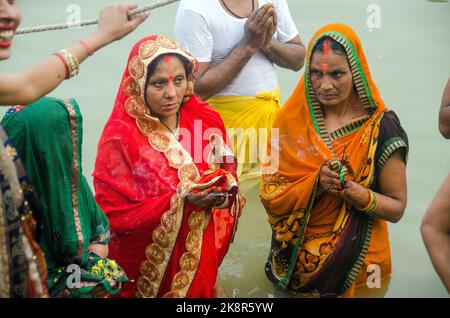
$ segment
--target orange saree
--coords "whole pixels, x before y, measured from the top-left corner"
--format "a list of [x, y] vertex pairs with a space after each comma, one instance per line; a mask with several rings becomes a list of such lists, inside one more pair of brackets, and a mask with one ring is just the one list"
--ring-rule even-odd
[[[377, 167], [376, 154], [379, 150], [378, 138], [380, 133], [380, 124], [386, 112], [386, 108], [372, 79], [366, 58], [359, 39], [352, 29], [342, 24], [332, 24], [324, 27], [315, 34], [308, 46], [305, 72], [294, 92], [279, 113], [273, 127], [279, 130], [279, 140], [271, 140], [268, 145], [269, 153], [279, 151], [279, 162], [271, 162], [264, 166], [260, 192], [261, 200], [268, 214], [268, 219], [273, 231], [271, 248], [265, 270], [269, 279], [280, 287], [303, 293], [310, 293], [324, 297], [335, 297], [343, 294], [358, 282], [365, 282], [366, 267], [373, 263], [381, 266], [381, 276], [390, 275], [390, 254], [386, 222], [375, 219], [355, 210], [341, 199], [326, 193], [318, 194], [318, 178], [322, 166], [330, 160], [334, 166], [345, 166], [348, 180], [352, 180], [367, 188], [376, 186], [376, 173]], [[310, 81], [309, 73], [312, 51], [318, 41], [325, 36], [332, 38], [345, 48], [352, 73], [356, 91], [361, 103], [370, 115], [330, 134], [326, 129], [320, 105]]]

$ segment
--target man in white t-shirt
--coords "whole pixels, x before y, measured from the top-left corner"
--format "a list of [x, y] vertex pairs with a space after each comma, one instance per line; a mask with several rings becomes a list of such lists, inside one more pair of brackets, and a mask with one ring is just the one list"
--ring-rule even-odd
[[305, 49], [287, 6], [286, 0], [181, 0], [176, 17], [175, 35], [178, 41], [197, 58], [200, 65], [196, 74], [195, 92], [219, 112], [233, 140], [234, 149], [239, 161], [238, 172], [242, 179], [259, 177], [259, 163], [265, 159], [260, 156], [265, 153], [266, 146], [265, 137], [261, 138], [261, 134], [267, 135], [267, 129], [271, 127], [280, 106], [280, 98], [276, 73], [274, 64], [297, 71], [301, 69], [304, 63]]

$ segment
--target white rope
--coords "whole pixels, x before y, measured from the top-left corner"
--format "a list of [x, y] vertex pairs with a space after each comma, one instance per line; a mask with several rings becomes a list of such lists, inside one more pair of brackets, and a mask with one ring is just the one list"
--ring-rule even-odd
[[[41, 32], [55, 30], [59, 30], [71, 28], [75, 27], [79, 27], [96, 24], [98, 23], [98, 19], [88, 19], [90, 20], [85, 20], [75, 23], [67, 23], [48, 25], [39, 26], [22, 28], [18, 29], [15, 33], [16, 35], [32, 33], [37, 32]], [[144, 6], [144, 7], [129, 11], [129, 17], [148, 11], [161, 7], [168, 5], [179, 0], [164, 0], [151, 5]]]

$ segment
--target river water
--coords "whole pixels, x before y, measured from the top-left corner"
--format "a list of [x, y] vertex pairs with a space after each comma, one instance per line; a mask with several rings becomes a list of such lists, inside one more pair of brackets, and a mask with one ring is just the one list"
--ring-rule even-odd
[[[420, 224], [424, 213], [441, 183], [450, 170], [450, 144], [440, 136], [437, 127], [437, 117], [443, 89], [450, 74], [450, 3], [443, 1], [408, 0], [288, 0], [291, 12], [299, 30], [302, 40], [306, 44], [314, 32], [323, 25], [332, 22], [343, 22], [353, 27], [360, 37], [375, 81], [387, 106], [397, 112], [410, 139], [410, 151], [407, 171], [408, 181], [408, 206], [402, 220], [396, 224], [390, 224], [390, 234], [393, 262], [393, 272], [386, 297], [449, 297], [434, 270], [423, 244], [420, 234]], [[97, 143], [104, 125], [111, 111], [130, 48], [139, 38], [153, 34], [163, 34], [173, 38], [173, 25], [177, 3], [153, 12], [150, 18], [134, 33], [98, 52], [81, 66], [81, 71], [78, 77], [64, 83], [50, 95], [62, 98], [75, 97], [79, 103], [84, 117], [83, 170], [91, 183]], [[267, 223], [265, 211], [259, 201], [257, 186], [245, 191], [248, 203], [239, 224], [239, 230], [220, 270], [224, 288], [229, 297], [291, 297], [275, 290], [264, 274], [264, 265], [270, 245], [270, 229]], [[12, 58], [1, 63], [1, 72], [17, 72], [86, 35], [93, 27], [78, 29], [17, 36], [14, 41]], [[85, 0], [24, 0], [19, 2], [22, 12], [22, 26], [31, 26], [64, 22], [80, 8], [81, 19], [95, 18], [101, 7], [112, 1], [104, 0], [89, 1]], [[297, 73], [277, 68], [283, 101], [287, 99], [297, 83], [302, 71]], [[368, 293], [367, 297], [376, 297], [380, 294], [375, 290]], [[140, 5], [146, 5], [148, 1], [134, 1]]]

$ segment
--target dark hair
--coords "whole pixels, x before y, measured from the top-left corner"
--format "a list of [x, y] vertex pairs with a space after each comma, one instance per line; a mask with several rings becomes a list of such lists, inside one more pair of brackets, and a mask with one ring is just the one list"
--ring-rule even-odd
[[[147, 66], [147, 75], [145, 85], [145, 89], [147, 88], [149, 81], [150, 77], [155, 73], [157, 67], [163, 59], [165, 56], [169, 56], [178, 58], [179, 60], [183, 65], [185, 70], [186, 76], [187, 78], [193, 71], [193, 64], [185, 57], [179, 54], [175, 53], [166, 53], [159, 56]], [[146, 104], [148, 105], [147, 100], [146, 94], [144, 94], [144, 99]]]
[[321, 37], [314, 47], [311, 55], [315, 53], [317, 51], [323, 54], [324, 50], [325, 43], [328, 43], [330, 48], [334, 53], [342, 55], [346, 57], [347, 57], [347, 53], [344, 47], [339, 43], [332, 38], [328, 36]]
[[147, 69], [147, 73], [146, 86], [147, 86], [149, 78], [155, 73], [157, 67], [163, 59], [165, 56], [169, 56], [178, 58], [181, 63], [183, 64], [186, 74], [186, 76], [189, 76], [193, 71], [193, 66], [191, 62], [185, 57], [179, 54], [175, 53], [166, 53], [160, 55], [153, 61], [148, 65]]

